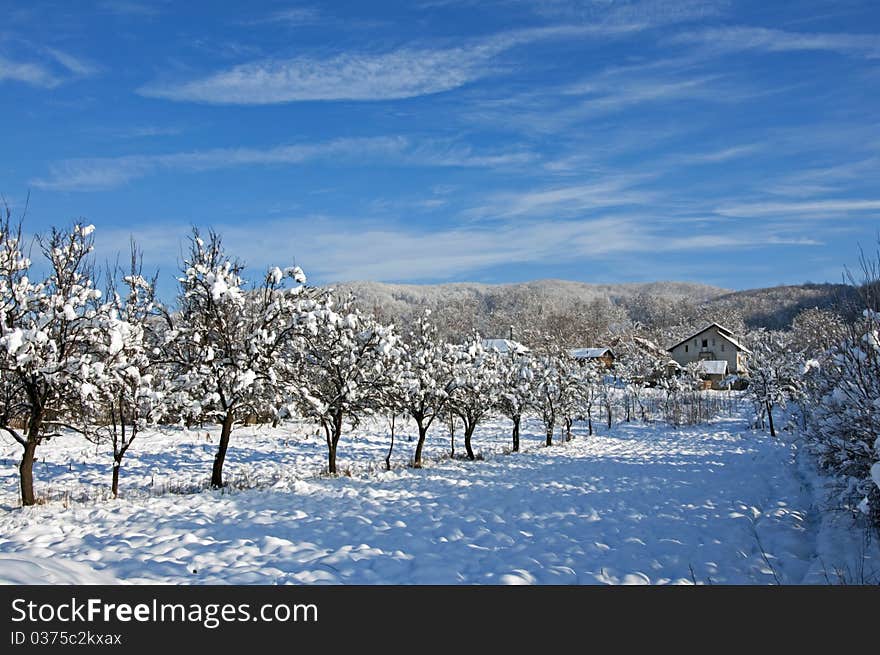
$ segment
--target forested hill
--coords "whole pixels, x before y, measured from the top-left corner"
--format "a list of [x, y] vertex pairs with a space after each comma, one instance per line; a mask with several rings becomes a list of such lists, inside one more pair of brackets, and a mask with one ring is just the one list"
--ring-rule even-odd
[[708, 285], [685, 282], [662, 282], [611, 284], [596, 284], [554, 279], [546, 279], [519, 283], [503, 284], [488, 284], [467, 282], [428, 285], [404, 284], [393, 284], [365, 281], [342, 283], [333, 286], [337, 289], [354, 292], [363, 308], [380, 307], [390, 312], [403, 311], [414, 306], [426, 306], [475, 301], [486, 311], [526, 304], [536, 301], [543, 303], [548, 309], [579, 302], [588, 302], [598, 299], [606, 299], [619, 304], [642, 294], [675, 300], [685, 298], [700, 302], [731, 294], [730, 290]]
[[509, 284], [454, 283], [430, 285], [392, 284], [373, 282], [352, 282], [333, 285], [337, 290], [354, 292], [361, 308], [389, 321], [406, 324], [414, 314], [430, 308], [446, 329], [452, 333], [476, 329], [487, 335], [505, 336], [509, 325], [543, 324], [550, 316], [556, 321], [572, 320], [594, 323], [597, 331], [605, 324], [635, 321], [647, 326], [658, 327], [710, 320], [737, 322], [736, 316], [749, 328], [785, 329], [800, 311], [808, 308], [839, 309], [843, 314], [854, 296], [853, 288], [839, 284], [805, 284], [736, 291], [697, 283], [665, 281], [647, 283], [597, 284], [551, 279]]
[[783, 329], [789, 326], [796, 315], [805, 309], [814, 308], [833, 310], [844, 316], [851, 314], [854, 308], [858, 308], [858, 294], [854, 287], [842, 284], [809, 284], [781, 286], [738, 291], [714, 297], [705, 305], [708, 310], [717, 310], [721, 313], [732, 310], [740, 313], [748, 327], [764, 327], [774, 329]]

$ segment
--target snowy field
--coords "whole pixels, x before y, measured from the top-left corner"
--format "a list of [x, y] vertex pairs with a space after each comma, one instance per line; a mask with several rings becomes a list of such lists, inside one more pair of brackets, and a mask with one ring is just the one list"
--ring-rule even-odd
[[48, 502], [25, 510], [17, 508], [17, 444], [3, 440], [0, 460], [0, 581], [12, 583], [193, 583], [197, 584], [404, 583], [566, 584], [639, 583], [751, 584], [853, 582], [877, 569], [876, 545], [863, 552], [861, 536], [844, 515], [818, 513], [818, 478], [794, 445], [747, 429], [739, 415], [699, 427], [674, 429], [662, 424], [621, 424], [588, 438], [582, 425], [576, 425], [574, 442], [544, 449], [538, 422], [525, 424], [523, 453], [506, 455], [509, 424], [501, 419], [480, 427], [474, 439], [483, 461], [448, 459], [448, 430], [437, 424], [429, 435], [427, 466], [420, 471], [406, 467], [414, 446], [404, 431], [395, 447], [392, 472], [383, 471], [388, 441], [385, 423], [374, 422], [342, 437], [339, 478], [323, 477], [324, 441], [302, 428], [242, 428], [234, 432], [225, 474], [233, 488], [221, 492], [198, 489], [207, 479], [216, 446], [216, 431], [168, 431], [144, 435], [133, 447], [123, 469], [120, 500], [107, 499], [110, 455], [75, 437], [41, 448], [35, 471], [38, 494]]

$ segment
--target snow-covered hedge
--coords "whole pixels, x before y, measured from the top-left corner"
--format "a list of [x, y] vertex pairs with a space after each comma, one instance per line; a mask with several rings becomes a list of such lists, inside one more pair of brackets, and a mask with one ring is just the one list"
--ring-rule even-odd
[[846, 337], [821, 357], [809, 360], [805, 368], [810, 407], [808, 435], [821, 464], [839, 479], [841, 488], [840, 499], [844, 506], [857, 508], [876, 525], [880, 526], [880, 313], [866, 308], [860, 320], [848, 327]]

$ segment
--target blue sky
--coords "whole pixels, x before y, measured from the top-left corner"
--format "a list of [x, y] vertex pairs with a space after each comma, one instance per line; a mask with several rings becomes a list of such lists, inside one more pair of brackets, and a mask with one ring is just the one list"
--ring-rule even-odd
[[880, 224], [880, 7], [868, 0], [798, 1], [431, 0], [404, 2], [150, 2], [138, 0], [19, 2], [0, 0], [0, 143], [0, 192], [18, 210], [30, 191], [27, 226], [35, 231], [81, 218], [96, 225], [98, 259], [113, 258], [133, 234], [145, 249], [147, 264], [160, 267], [168, 294], [189, 225], [213, 226], [249, 266], [300, 264], [315, 283], [360, 279], [409, 282], [463, 281], [506, 282], [552, 277], [597, 282], [688, 280], [741, 288], [810, 281], [839, 281], [844, 265], [854, 265], [859, 244], [872, 249]]

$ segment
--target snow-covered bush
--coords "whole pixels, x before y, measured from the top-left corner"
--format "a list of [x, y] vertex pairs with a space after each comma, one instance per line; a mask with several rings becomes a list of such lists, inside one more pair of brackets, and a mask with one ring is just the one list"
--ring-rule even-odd
[[806, 361], [805, 372], [812, 410], [808, 418], [808, 438], [822, 465], [839, 478], [841, 489], [841, 505], [852, 508], [857, 507], [868, 516], [874, 525], [880, 526], [880, 313], [866, 308], [861, 319], [849, 326], [846, 337], [822, 356]]

